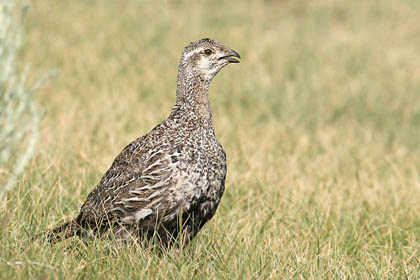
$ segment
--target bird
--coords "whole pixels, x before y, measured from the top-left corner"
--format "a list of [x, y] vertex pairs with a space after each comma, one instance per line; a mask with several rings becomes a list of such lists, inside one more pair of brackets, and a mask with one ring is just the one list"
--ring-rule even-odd
[[214, 39], [205, 38], [188, 44], [183, 50], [179, 64], [177, 79], [176, 101], [168, 117], [146, 134], [127, 145], [115, 159], [100, 181], [87, 197], [76, 218], [48, 231], [46, 235], [48, 242], [54, 243], [76, 235], [83, 239], [112, 237], [118, 240], [129, 241], [157, 241], [161, 248], [185, 247], [214, 215], [224, 193], [227, 170], [226, 154], [222, 146], [216, 138], [209, 98], [209, 87], [212, 80], [221, 69], [230, 64], [240, 62], [241, 57], [237, 52]]

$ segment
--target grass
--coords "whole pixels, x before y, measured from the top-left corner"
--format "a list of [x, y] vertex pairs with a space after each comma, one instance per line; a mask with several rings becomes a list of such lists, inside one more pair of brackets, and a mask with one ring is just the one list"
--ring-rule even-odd
[[[310, 279], [420, 279], [420, 243], [420, 33], [419, 2], [406, 0], [400, 1], [218, 1], [58, 1], [33, 1], [27, 24], [26, 45], [21, 58], [32, 63], [34, 77], [40, 76], [46, 69], [59, 68], [61, 73], [37, 92], [38, 102], [44, 109], [38, 152], [16, 186], [0, 204], [0, 278], [59, 279]], [[238, 51], [243, 58], [242, 63], [223, 70], [211, 84], [211, 97], [216, 132], [228, 155], [227, 188], [215, 218], [209, 222], [183, 255], [170, 254], [160, 257], [148, 249], [120, 246], [98, 240], [85, 244], [75, 238], [53, 246], [29, 240], [31, 235], [77, 215], [78, 209], [120, 150], [129, 142], [148, 131], [168, 115], [175, 98], [177, 64], [183, 47], [188, 43], [204, 37], [213, 37]]]

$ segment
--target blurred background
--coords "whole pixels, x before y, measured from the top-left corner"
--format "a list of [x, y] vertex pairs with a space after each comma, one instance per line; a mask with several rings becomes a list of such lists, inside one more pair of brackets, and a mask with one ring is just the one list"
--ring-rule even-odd
[[[215, 38], [237, 50], [243, 57], [243, 63], [224, 70], [212, 84], [211, 95], [216, 124], [220, 131], [219, 136], [237, 140], [263, 142], [279, 149], [288, 148], [286, 139], [302, 133], [310, 137], [309, 142], [317, 141], [337, 133], [334, 137], [342, 137], [361, 146], [357, 141], [372, 141], [377, 136], [388, 145], [401, 145], [401, 149], [418, 149], [420, 112], [419, 91], [420, 70], [418, 57], [420, 41], [416, 1], [384, 1], [227, 1], [88, 1], [57, 2], [53, 1], [33, 1], [29, 15], [26, 46], [23, 59], [30, 62], [37, 75], [46, 69], [57, 68], [62, 72], [37, 95], [45, 111], [43, 142], [49, 147], [65, 143], [82, 149], [85, 138], [100, 139], [99, 143], [87, 143], [88, 150], [113, 147], [109, 141], [118, 141], [116, 149], [120, 150], [121, 144], [148, 130], [157, 122], [166, 117], [174, 101], [177, 66], [183, 47], [190, 42], [205, 37]], [[335, 132], [323, 130], [333, 127]]]
[[[38, 217], [39, 228], [53, 225], [64, 219], [77, 214], [77, 209], [122, 148], [131, 141], [147, 132], [168, 115], [174, 103], [178, 62], [183, 49], [189, 42], [208, 37], [216, 39], [239, 52], [242, 57], [241, 64], [226, 67], [212, 82], [210, 93], [216, 134], [227, 152], [228, 162], [227, 189], [217, 216], [200, 237], [203, 242], [216, 234], [222, 244], [242, 244], [235, 252], [255, 251], [254, 256], [227, 259], [233, 271], [253, 275], [258, 259], [266, 260], [267, 277], [291, 275], [298, 271], [309, 277], [318, 277], [328, 270], [343, 276], [366, 276], [367, 271], [375, 271], [377, 277], [385, 277], [389, 271], [404, 271], [414, 277], [418, 260], [420, 199], [420, 32], [419, 1], [402, 0], [362, 1], [330, 0], [326, 1], [280, 0], [218, 1], [98, 1], [32, 1], [26, 24], [26, 41], [20, 58], [31, 65], [31, 78], [35, 79], [50, 69], [59, 69], [59, 75], [51, 78], [36, 94], [37, 102], [43, 109], [37, 153], [18, 185], [15, 195], [9, 195], [9, 204], [21, 200], [23, 210], [16, 210], [10, 216], [27, 218], [21, 211]], [[19, 235], [22, 229], [17, 225], [14, 230]], [[32, 199], [24, 197], [29, 191]]]

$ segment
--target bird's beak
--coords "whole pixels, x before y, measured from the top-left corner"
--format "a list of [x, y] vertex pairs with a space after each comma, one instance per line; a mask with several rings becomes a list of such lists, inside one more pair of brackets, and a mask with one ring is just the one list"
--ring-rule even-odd
[[[236, 59], [237, 58], [241, 58], [239, 54], [236, 51], [232, 50], [231, 49], [231, 53], [225, 56], [223, 56], [217, 59], [220, 60], [225, 59], [230, 63], [240, 63], [240, 61]], [[235, 58], [233, 57], [237, 57]]]

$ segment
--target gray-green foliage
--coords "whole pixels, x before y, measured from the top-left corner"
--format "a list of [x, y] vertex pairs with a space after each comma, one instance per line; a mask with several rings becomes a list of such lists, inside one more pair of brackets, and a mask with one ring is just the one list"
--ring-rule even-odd
[[21, 73], [17, 67], [17, 54], [22, 45], [23, 34], [22, 27], [22, 21], [26, 7], [21, 8], [22, 13], [17, 12], [19, 6], [14, 0], [0, 0], [0, 166], [6, 166], [2, 172], [8, 172], [5, 182], [1, 182], [0, 197], [13, 186], [14, 181], [34, 154], [38, 136], [40, 115], [36, 105], [33, 99], [33, 93], [37, 86], [27, 87], [27, 68]]

